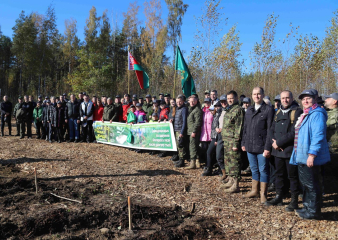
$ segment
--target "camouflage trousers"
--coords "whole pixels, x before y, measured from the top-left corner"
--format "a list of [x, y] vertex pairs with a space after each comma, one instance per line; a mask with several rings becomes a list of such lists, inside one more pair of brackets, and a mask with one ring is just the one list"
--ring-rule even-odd
[[241, 178], [241, 156], [240, 149], [237, 150], [239, 151], [233, 151], [232, 148], [233, 144], [227, 144], [227, 142], [224, 142], [224, 162], [225, 170], [227, 175], [238, 179], [240, 180]]
[[200, 140], [199, 142], [200, 138], [200, 134], [196, 134], [194, 138], [189, 135], [188, 134], [189, 140], [189, 146], [190, 158], [191, 160], [195, 160], [198, 159], [198, 151]]
[[[186, 155], [186, 150], [184, 145], [182, 148], [179, 148], [179, 138], [180, 132], [175, 132], [176, 145], [178, 150], [178, 152], [177, 152], [180, 159], [185, 159], [187, 154]], [[184, 136], [183, 141], [186, 142], [186, 140], [187, 136]]]

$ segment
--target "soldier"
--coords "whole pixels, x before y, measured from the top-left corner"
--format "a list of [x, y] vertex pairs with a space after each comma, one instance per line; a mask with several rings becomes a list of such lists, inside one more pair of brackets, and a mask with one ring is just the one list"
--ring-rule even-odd
[[241, 159], [240, 146], [241, 136], [244, 119], [244, 112], [240, 105], [239, 105], [237, 92], [231, 90], [227, 95], [227, 100], [228, 106], [225, 114], [223, 120], [223, 124], [221, 133], [224, 144], [224, 165], [226, 173], [229, 178], [228, 182], [223, 186], [226, 188], [225, 192], [230, 193], [234, 193], [239, 192], [239, 181], [241, 177]]
[[3, 98], [4, 101], [1, 104], [1, 136], [4, 136], [4, 128], [6, 121], [8, 126], [9, 132], [9, 136], [11, 136], [11, 119], [12, 107], [12, 103], [8, 100], [8, 96], [6, 94]]
[[17, 133], [15, 136], [20, 136], [20, 125], [19, 121], [16, 117], [16, 114], [22, 102], [22, 98], [20, 95], [18, 98], [18, 103], [15, 105], [13, 115], [13, 119], [14, 117], [16, 121], [16, 125]]
[[338, 168], [338, 163], [337, 159], [338, 155], [338, 93], [332, 93], [332, 94], [325, 96], [325, 106], [327, 110], [328, 118], [328, 119], [326, 123], [327, 127], [326, 138], [327, 136], [327, 141], [329, 144], [329, 149], [331, 156], [331, 162], [325, 165], [324, 169], [325, 175], [334, 176], [338, 175], [337, 174]]
[[176, 161], [175, 167], [184, 167], [184, 160], [186, 156], [185, 147], [184, 149], [184, 144], [187, 139], [186, 131], [187, 127], [187, 108], [184, 104], [184, 99], [182, 95], [178, 95], [176, 102], [177, 106], [175, 116], [170, 119], [169, 122], [172, 123], [174, 128], [175, 134], [176, 143], [178, 151], [178, 156], [179, 158], [177, 163]]
[[118, 122], [118, 112], [116, 106], [114, 105], [113, 104], [112, 98], [109, 97], [107, 100], [107, 104], [104, 108], [103, 116], [102, 121], [109, 121], [110, 123], [114, 122]]
[[151, 95], [147, 94], [149, 95], [146, 95], [145, 99], [146, 101], [143, 106], [143, 109], [146, 113], [148, 117], [150, 114], [149, 121], [151, 116], [150, 113], [152, 109], [153, 103], [151, 100]]
[[190, 106], [188, 110], [187, 127], [187, 139], [189, 139], [190, 162], [189, 166], [185, 169], [193, 169], [200, 168], [200, 163], [199, 161], [197, 151], [198, 153], [198, 148], [201, 130], [202, 122], [202, 111], [200, 107], [201, 107], [198, 103], [198, 99], [197, 94], [193, 94], [195, 95], [190, 96], [189, 100]]

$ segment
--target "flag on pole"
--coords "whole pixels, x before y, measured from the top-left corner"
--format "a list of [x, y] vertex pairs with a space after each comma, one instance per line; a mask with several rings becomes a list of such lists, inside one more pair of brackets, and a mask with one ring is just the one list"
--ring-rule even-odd
[[136, 74], [139, 84], [141, 89], [145, 89], [149, 88], [149, 78], [147, 74], [144, 70], [139, 64], [129, 51], [128, 52], [128, 70], [134, 70]]
[[181, 71], [181, 79], [182, 89], [185, 96], [188, 97], [196, 93], [194, 82], [187, 65], [185, 61], [178, 45], [177, 44], [175, 63], [175, 69]]

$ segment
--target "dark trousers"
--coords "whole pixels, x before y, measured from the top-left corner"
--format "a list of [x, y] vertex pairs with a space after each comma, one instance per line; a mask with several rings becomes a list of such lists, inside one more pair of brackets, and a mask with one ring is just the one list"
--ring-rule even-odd
[[267, 160], [269, 161], [270, 171], [270, 177], [269, 184], [275, 184], [276, 178], [276, 174], [275, 176], [276, 170], [275, 162], [274, 160], [274, 156], [272, 156]]
[[319, 217], [321, 213], [322, 188], [322, 181], [321, 166], [314, 166], [310, 168], [303, 164], [299, 164], [298, 167], [299, 180], [303, 189], [303, 204], [306, 211], [313, 217]]
[[63, 126], [59, 127], [56, 127], [57, 139], [59, 141], [63, 141], [63, 133], [64, 129], [63, 131]]
[[276, 170], [275, 175], [276, 179], [275, 182], [276, 192], [281, 193], [287, 193], [289, 189], [287, 188], [290, 186], [291, 193], [295, 194], [299, 194], [299, 187], [298, 170], [298, 166], [296, 165], [289, 164], [290, 159], [286, 158], [281, 158], [275, 157], [275, 164]]
[[208, 168], [212, 168], [213, 164], [217, 161], [214, 160], [216, 160], [215, 155], [216, 157], [216, 150], [215, 139], [212, 139], [212, 140], [209, 145], [207, 151], [207, 166]]
[[36, 129], [37, 137], [40, 138], [41, 136], [41, 131], [43, 136], [44, 135], [43, 132], [43, 127], [42, 122], [36, 122], [35, 126], [36, 124]]
[[20, 134], [20, 123], [17, 121], [16, 120], [16, 124], [17, 134], [15, 135], [19, 136]]
[[43, 134], [45, 134], [41, 137], [43, 137], [43, 139], [49, 140], [49, 123], [44, 123], [43, 126], [44, 131]]
[[93, 121], [88, 119], [87, 124], [84, 128], [82, 125], [83, 137], [83, 141], [92, 142], [92, 138], [93, 128]]
[[25, 136], [26, 128], [27, 126], [27, 135], [28, 137], [32, 137], [32, 130], [31, 132], [32, 128], [31, 130], [32, 125], [32, 121], [30, 120], [22, 120], [22, 122], [20, 122], [20, 136], [23, 137]]
[[10, 136], [11, 134], [11, 115], [6, 116], [6, 120], [5, 122], [5, 115], [1, 115], [1, 133], [5, 134], [4, 133], [4, 131], [5, 123], [7, 122], [8, 127]]
[[48, 130], [48, 140], [51, 141], [54, 139], [55, 140], [57, 139], [56, 128], [54, 126], [53, 127], [51, 123], [49, 123]]
[[217, 142], [216, 151], [216, 159], [219, 166], [223, 171], [225, 169], [224, 160], [224, 142], [225, 141], [221, 140]]
[[201, 144], [200, 151], [200, 155], [199, 153], [200, 159], [200, 161], [203, 162], [207, 162], [207, 152], [210, 142], [202, 141], [199, 143]]

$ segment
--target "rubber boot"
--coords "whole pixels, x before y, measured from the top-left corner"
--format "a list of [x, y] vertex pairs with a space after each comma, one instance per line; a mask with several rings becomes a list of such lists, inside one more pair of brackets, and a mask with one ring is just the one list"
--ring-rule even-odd
[[226, 180], [228, 177], [227, 177], [225, 169], [220, 170], [222, 171], [222, 175], [220, 179], [221, 180], [219, 181], [224, 183], [225, 180], [226, 182], [230, 179]]
[[283, 202], [283, 196], [282, 192], [277, 192], [275, 198], [269, 201], [265, 202], [265, 205], [268, 206], [281, 206]]
[[201, 166], [199, 159], [196, 159], [196, 167], [198, 170]]
[[268, 183], [262, 182], [260, 184], [260, 200], [263, 205], [266, 201], [267, 203], [267, 195]]
[[285, 208], [285, 211], [289, 212], [293, 212], [296, 209], [298, 209], [298, 194], [296, 194], [292, 193], [291, 196], [291, 201], [289, 205]]
[[184, 167], [184, 159], [180, 159], [176, 162], [175, 167], [177, 168]]
[[233, 178], [232, 176], [231, 180], [233, 183], [231, 187], [225, 190], [226, 193], [238, 193], [240, 191], [239, 186], [239, 180], [237, 178]]
[[204, 171], [201, 175], [202, 176], [212, 176], [212, 168], [210, 167], [206, 167]]
[[190, 160], [190, 162], [189, 166], [184, 169], [196, 169], [196, 160]]
[[229, 176], [229, 179], [227, 183], [221, 185], [221, 187], [225, 188], [229, 188], [233, 186], [235, 179], [234, 178]]
[[259, 197], [259, 190], [260, 182], [255, 180], [252, 180], [252, 190], [248, 193], [245, 195], [244, 196], [244, 197], [249, 198], [254, 198]]

